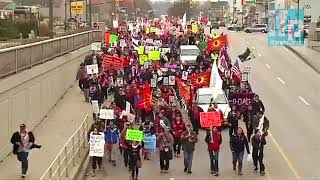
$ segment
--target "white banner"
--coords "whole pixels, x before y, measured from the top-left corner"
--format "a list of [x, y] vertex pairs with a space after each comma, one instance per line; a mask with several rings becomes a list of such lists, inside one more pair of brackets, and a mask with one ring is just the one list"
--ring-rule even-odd
[[91, 131], [90, 135], [90, 139], [89, 144], [90, 145], [89, 156], [102, 157], [104, 156], [105, 140], [105, 138], [104, 133], [99, 132], [99, 135], [94, 135]]
[[87, 74], [97, 74], [99, 70], [98, 67], [98, 65], [96, 64], [92, 64], [94, 65], [88, 65], [86, 66], [87, 72]]

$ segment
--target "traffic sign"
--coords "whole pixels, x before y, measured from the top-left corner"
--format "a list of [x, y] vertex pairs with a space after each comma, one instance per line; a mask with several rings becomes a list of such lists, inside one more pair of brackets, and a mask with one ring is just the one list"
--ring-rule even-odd
[[71, 13], [74, 15], [82, 15], [83, 13], [84, 6], [84, 2], [82, 1], [73, 1], [75, 2], [71, 2]]

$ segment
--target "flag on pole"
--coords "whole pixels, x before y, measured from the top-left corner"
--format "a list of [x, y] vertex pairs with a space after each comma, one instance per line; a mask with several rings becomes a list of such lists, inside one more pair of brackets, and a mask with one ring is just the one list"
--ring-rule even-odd
[[231, 70], [231, 75], [232, 79], [238, 82], [242, 81], [241, 80], [241, 73], [238, 60], [237, 58], [236, 61], [232, 67]]
[[254, 55], [252, 52], [248, 47], [245, 52], [242, 54], [238, 56], [242, 63], [243, 62], [248, 61], [256, 57]]
[[196, 89], [199, 88], [205, 87], [209, 87], [210, 83], [210, 79], [211, 73], [209, 70], [209, 72], [205, 72], [197, 74], [190, 76], [189, 77], [191, 83]]
[[180, 96], [184, 98], [185, 101], [187, 101], [191, 100], [191, 96], [190, 87], [185, 84], [180, 78], [176, 77], [175, 80], [176, 78], [177, 83]]
[[208, 40], [207, 50], [210, 52], [218, 51], [226, 45], [228, 44], [227, 40], [227, 36], [225, 34], [224, 36], [220, 36], [217, 38]]
[[225, 73], [228, 69], [230, 62], [231, 61], [229, 56], [227, 52], [227, 48], [226, 46], [222, 48], [221, 49], [219, 54], [218, 69], [219, 69], [221, 73]]

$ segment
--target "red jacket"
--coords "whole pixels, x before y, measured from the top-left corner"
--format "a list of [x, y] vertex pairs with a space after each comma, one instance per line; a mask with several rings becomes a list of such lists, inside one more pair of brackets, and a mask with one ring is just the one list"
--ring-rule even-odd
[[181, 139], [182, 132], [183, 132], [185, 128], [185, 124], [181, 119], [179, 124], [178, 122], [177, 124], [177, 121], [174, 121], [172, 125], [172, 127], [173, 135], [174, 139]]
[[212, 137], [209, 138], [207, 144], [208, 142], [208, 150], [211, 151], [216, 151], [220, 149], [220, 145], [222, 142], [222, 137], [220, 132], [218, 131], [214, 132], [211, 133], [213, 134], [209, 135]]

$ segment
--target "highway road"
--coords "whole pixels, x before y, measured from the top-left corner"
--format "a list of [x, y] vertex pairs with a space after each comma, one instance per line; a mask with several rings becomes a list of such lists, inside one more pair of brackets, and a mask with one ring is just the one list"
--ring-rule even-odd
[[[320, 135], [319, 127], [320, 105], [318, 101], [320, 93], [320, 75], [284, 47], [267, 47], [267, 34], [256, 33], [248, 34], [241, 32], [225, 32], [229, 34], [230, 46], [230, 53], [233, 60], [238, 55], [244, 52], [247, 47], [251, 48], [257, 58], [244, 64], [252, 67], [252, 72], [250, 73], [249, 80], [254, 91], [259, 94], [265, 105], [266, 109], [266, 115], [270, 121], [270, 134], [267, 138], [267, 144], [265, 148], [265, 155], [266, 175], [261, 177], [253, 171], [252, 163], [244, 161], [243, 177], [238, 176], [232, 169], [232, 163], [231, 154], [229, 146], [229, 138], [227, 130], [223, 130], [223, 141], [220, 156], [220, 175], [218, 178], [209, 174], [209, 158], [204, 140], [205, 132], [200, 132], [199, 137], [200, 141], [196, 146], [196, 151], [194, 156], [193, 171], [192, 175], [188, 175], [183, 172], [183, 158], [174, 159], [171, 163], [170, 173], [164, 175], [160, 174], [158, 155], [156, 153], [151, 161], [143, 161], [139, 179], [146, 180], [183, 180], [192, 179], [196, 180], [217, 179], [266, 179], [270, 180], [299, 179], [319, 179], [320, 175], [318, 162], [320, 162], [320, 142], [317, 140]], [[117, 167], [113, 167], [109, 164], [105, 164], [104, 170], [98, 173], [96, 177], [92, 178], [89, 173], [86, 179], [107, 179], [124, 180], [129, 179], [129, 174], [127, 169], [123, 165], [121, 157], [119, 156], [120, 163]]]

